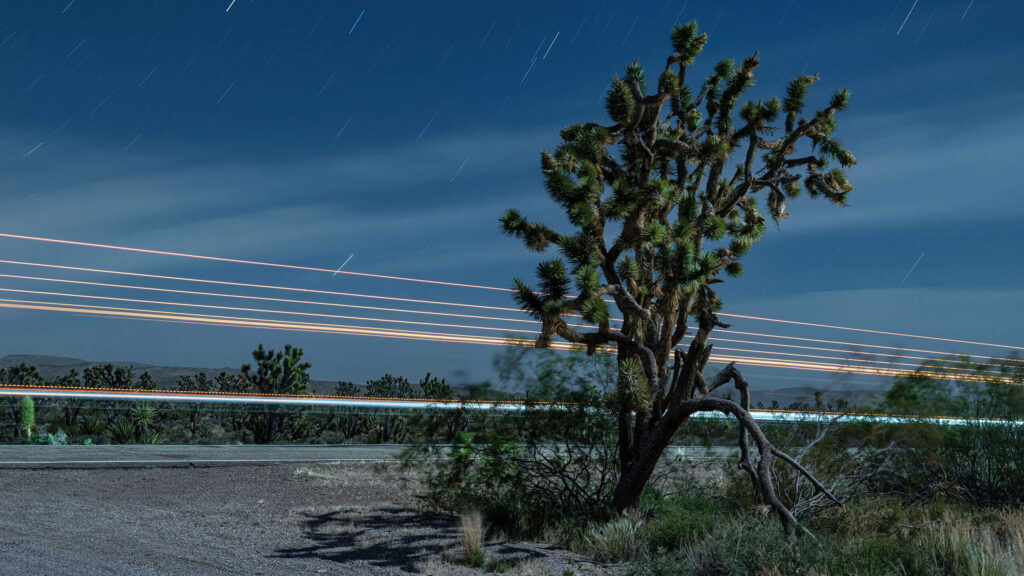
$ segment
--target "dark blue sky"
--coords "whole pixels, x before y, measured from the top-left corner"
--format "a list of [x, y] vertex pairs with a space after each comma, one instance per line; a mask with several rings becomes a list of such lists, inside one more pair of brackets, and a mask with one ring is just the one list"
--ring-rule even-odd
[[[353, 255], [346, 270], [508, 286], [513, 275], [530, 276], [537, 258], [497, 231], [497, 218], [508, 206], [557, 223], [558, 215], [542, 190], [537, 152], [557, 146], [559, 128], [576, 121], [604, 121], [602, 90], [634, 58], [656, 69], [668, 54], [671, 24], [696, 17], [711, 39], [691, 78], [708, 71], [718, 59], [761, 53], [754, 99], [780, 94], [792, 75], [819, 73], [808, 103], [821, 105], [835, 88], [847, 86], [854, 95], [836, 133], [857, 157], [849, 208], [803, 199], [790, 204], [791, 217], [750, 252], [744, 276], [722, 288], [726, 311], [1020, 345], [1024, 292], [1019, 166], [1023, 155], [1024, 4], [1009, 1], [751, 2], [732, 1], [375, 3], [247, 0], [202, 2], [43, 0], [0, 4], [0, 231], [333, 268]], [[103, 319], [44, 312], [4, 311], [0, 313], [0, 353], [34, 353], [184, 365], [238, 366], [258, 342], [304, 346], [316, 377], [361, 381], [387, 371], [417, 378], [427, 370], [459, 380], [491, 378], [489, 347]], [[512, 301], [499, 293], [188, 261], [0, 240], [1, 258], [506, 306]], [[739, 329], [844, 339], [852, 335], [747, 322]], [[0, 278], [0, 288], [66, 290], [37, 282]], [[912, 340], [875, 336], [864, 343], [922, 345]], [[37, 275], [96, 280], [99, 276], [35, 271]], [[761, 370], [766, 383], [784, 386], [787, 377]], [[1, 274], [26, 274], [26, 268], [4, 265]], [[77, 287], [79, 293], [116, 294]], [[830, 379], [808, 372], [799, 378]]]

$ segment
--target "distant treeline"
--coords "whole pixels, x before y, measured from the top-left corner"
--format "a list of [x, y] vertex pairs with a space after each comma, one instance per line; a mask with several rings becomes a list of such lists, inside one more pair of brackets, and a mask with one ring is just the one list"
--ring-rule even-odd
[[[262, 405], [218, 405], [210, 403], [38, 398], [34, 404], [34, 430], [27, 432], [22, 425], [22, 403], [18, 397], [0, 398], [0, 442], [55, 442], [55, 438], [74, 443], [262, 443], [287, 442], [335, 443], [350, 442], [402, 442], [408, 434], [408, 415], [385, 409], [339, 409]], [[265, 350], [262, 345], [253, 352], [253, 363], [244, 365], [238, 374], [222, 372], [213, 377], [203, 372], [180, 376], [174, 388], [181, 391], [311, 395], [308, 363], [302, 361], [303, 350], [286, 345], [283, 351]], [[11, 385], [95, 389], [159, 389], [147, 371], [137, 374], [132, 366], [96, 365], [79, 372], [73, 369], [53, 379], [44, 379], [34, 365], [24, 364], [0, 369], [0, 382]], [[490, 388], [488, 383], [455, 390], [447, 382], [428, 373], [415, 384], [405, 378], [388, 374], [360, 385], [340, 380], [332, 392], [337, 395], [388, 398], [489, 399], [507, 396]]]

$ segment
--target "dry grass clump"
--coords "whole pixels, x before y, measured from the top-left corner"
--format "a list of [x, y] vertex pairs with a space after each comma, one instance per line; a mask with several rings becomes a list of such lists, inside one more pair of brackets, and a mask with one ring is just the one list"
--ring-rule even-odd
[[927, 566], [913, 566], [904, 573], [924, 573], [928, 567], [946, 574], [955, 574], [967, 576], [1001, 576], [1015, 574], [1024, 574], [1024, 510], [999, 512], [993, 521], [979, 525], [968, 519], [955, 517], [947, 512], [939, 522], [926, 528], [918, 540], [921, 562]]
[[638, 517], [625, 515], [610, 522], [602, 524], [592, 524], [587, 528], [582, 540], [582, 546], [586, 554], [600, 562], [627, 562], [636, 559], [642, 555], [646, 547], [647, 542], [643, 531], [643, 520]]
[[470, 565], [478, 567], [483, 566], [485, 559], [483, 549], [485, 537], [485, 530], [482, 515], [477, 511], [462, 514], [460, 518], [461, 532], [460, 541], [464, 549], [466, 562]]

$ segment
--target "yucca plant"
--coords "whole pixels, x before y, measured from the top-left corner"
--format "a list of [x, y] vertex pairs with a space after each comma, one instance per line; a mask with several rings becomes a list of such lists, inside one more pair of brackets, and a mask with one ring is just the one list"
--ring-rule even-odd
[[148, 444], [155, 445], [164, 443], [164, 438], [160, 434], [155, 431], [150, 430], [143, 432], [139, 432], [137, 436], [137, 443], [142, 444]]
[[31, 440], [33, 431], [35, 427], [35, 407], [33, 398], [29, 396], [23, 396], [20, 402], [20, 432], [25, 440]]
[[135, 427], [141, 435], [149, 432], [151, 427], [155, 422], [157, 418], [157, 413], [154, 407], [148, 403], [142, 403], [133, 408], [130, 412], [130, 418]]
[[128, 418], [121, 417], [113, 421], [108, 427], [108, 433], [110, 437], [114, 442], [124, 444], [132, 443], [135, 441], [136, 429], [135, 424]]

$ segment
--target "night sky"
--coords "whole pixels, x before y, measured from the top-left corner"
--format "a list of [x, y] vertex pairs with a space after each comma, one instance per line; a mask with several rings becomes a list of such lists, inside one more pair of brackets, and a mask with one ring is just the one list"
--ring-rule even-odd
[[[1024, 261], [1020, 170], [1024, 149], [1024, 2], [984, 0], [849, 2], [776, 1], [526, 2], [158, 1], [39, 0], [0, 2], [0, 232], [326, 268], [507, 287], [514, 275], [532, 278], [537, 256], [499, 233], [497, 219], [508, 207], [556, 225], [564, 220], [543, 190], [538, 151], [557, 147], [559, 128], [578, 121], [607, 121], [601, 98], [610, 78], [636, 58], [651, 71], [664, 65], [672, 24], [696, 18], [711, 40], [688, 79], [702, 77], [721, 58], [741, 59], [759, 49], [758, 84], [746, 94], [755, 100], [781, 94], [792, 75], [818, 73], [807, 107], [822, 106], [837, 87], [851, 89], [851, 107], [840, 115], [837, 135], [859, 160], [848, 176], [855, 188], [847, 208], [805, 198], [790, 203], [791, 216], [750, 251], [743, 276], [721, 287], [726, 312], [1024, 346]], [[303, 346], [316, 378], [362, 381], [389, 372], [417, 379], [428, 370], [458, 383], [492, 378], [493, 347], [192, 325], [5, 309], [0, 314], [0, 354], [49, 354], [103, 360], [214, 367], [241, 365], [256, 344]], [[499, 306], [515, 306], [502, 292], [212, 262], [0, 239], [0, 259]], [[737, 320], [736, 329], [985, 354], [984, 348]], [[170, 296], [0, 277], [0, 287], [167, 300]], [[4, 265], [0, 273], [183, 288], [175, 283]], [[751, 369], [764, 386], [836, 385], [835, 375]], [[310, 311], [310, 306], [227, 301], [228, 305]], [[383, 306], [379, 301], [331, 296], [285, 297]], [[401, 315], [337, 308], [331, 314], [408, 319]], [[182, 302], [225, 304], [225, 299], [172, 296]], [[268, 294], [264, 292], [185, 286], [190, 289]], [[11, 293], [2, 298], [45, 298]]]

